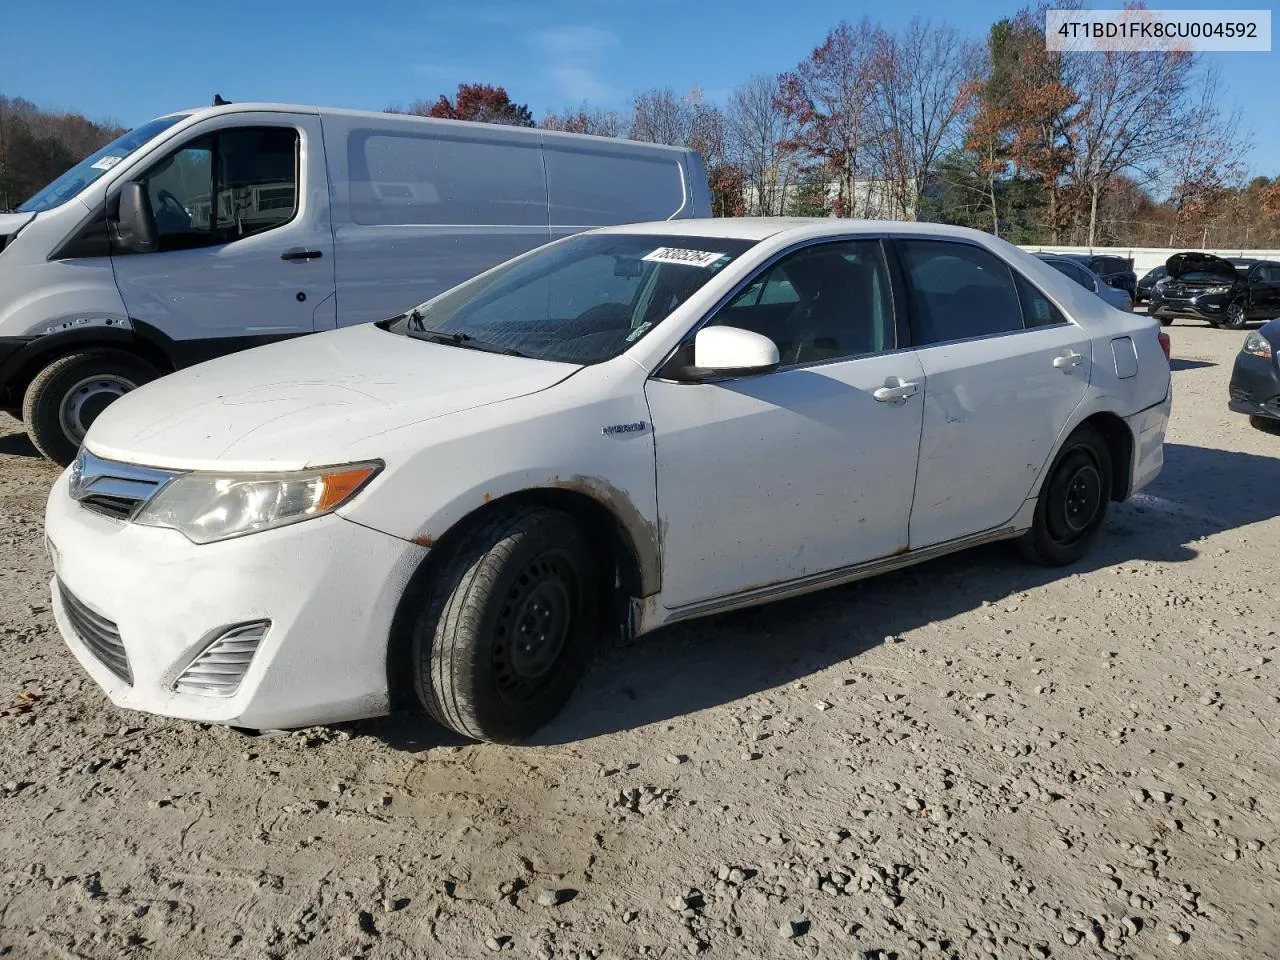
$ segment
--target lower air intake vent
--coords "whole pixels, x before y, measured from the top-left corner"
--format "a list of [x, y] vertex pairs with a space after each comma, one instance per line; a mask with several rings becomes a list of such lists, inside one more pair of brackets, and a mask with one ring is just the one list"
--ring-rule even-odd
[[91, 610], [70, 592], [59, 580], [57, 586], [66, 617], [75, 634], [103, 665], [125, 683], [132, 684], [131, 670], [117, 625]]
[[182, 673], [173, 686], [178, 692], [204, 696], [229, 697], [236, 693], [262, 640], [270, 626], [270, 620], [236, 626], [222, 634], [199, 655]]

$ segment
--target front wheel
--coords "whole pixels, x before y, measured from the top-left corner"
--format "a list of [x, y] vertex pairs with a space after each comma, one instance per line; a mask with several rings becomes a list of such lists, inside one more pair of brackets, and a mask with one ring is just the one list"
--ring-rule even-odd
[[1226, 318], [1222, 325], [1227, 329], [1236, 330], [1243, 329], [1247, 323], [1246, 313], [1243, 305], [1238, 302], [1233, 302], [1228, 307], [1226, 313]]
[[32, 442], [45, 457], [64, 466], [72, 461], [89, 427], [107, 406], [126, 393], [160, 376], [160, 372], [137, 356], [120, 350], [97, 348], [60, 357], [41, 370], [29, 384], [24, 395], [22, 417]]
[[412, 665], [418, 699], [429, 714], [441, 724], [471, 739], [514, 743], [534, 733], [559, 712], [575, 688], [590, 659], [598, 631], [601, 592], [599, 566], [590, 538], [573, 518], [558, 511], [529, 506], [497, 507], [464, 533], [432, 577], [421, 612], [412, 629]]
[[1280, 434], [1280, 420], [1258, 415], [1250, 415], [1249, 420], [1252, 427], [1261, 431], [1273, 434]]
[[1096, 429], [1086, 424], [1079, 427], [1070, 435], [1055, 459], [1039, 495], [1031, 529], [1018, 540], [1018, 546], [1029, 560], [1047, 566], [1064, 566], [1076, 562], [1085, 555], [1096, 538], [1105, 519], [1112, 492], [1112, 462], [1106, 442]]

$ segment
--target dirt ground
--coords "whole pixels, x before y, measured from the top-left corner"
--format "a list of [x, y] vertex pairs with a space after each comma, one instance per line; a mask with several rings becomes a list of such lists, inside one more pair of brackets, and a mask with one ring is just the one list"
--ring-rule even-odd
[[0, 644], [0, 957], [290, 958], [633, 957], [1160, 957], [1280, 957], [1280, 640], [1280, 441], [1225, 410], [1227, 380], [1242, 334], [1183, 324], [1173, 327], [1175, 399], [1164, 474], [1145, 494], [1115, 509], [1093, 556], [1069, 572], [1028, 568], [1004, 546], [980, 550], [807, 598], [677, 628], [602, 653], [568, 709], [532, 747], [462, 745], [413, 715], [267, 738], [116, 710], [83, 674], [58, 637], [49, 610], [41, 512], [54, 469], [38, 460], [13, 421], [0, 426]]

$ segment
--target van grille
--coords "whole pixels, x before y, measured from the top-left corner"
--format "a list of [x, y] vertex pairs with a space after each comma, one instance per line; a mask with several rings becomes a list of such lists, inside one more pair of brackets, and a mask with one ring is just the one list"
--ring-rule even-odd
[[102, 664], [116, 676], [128, 684], [132, 684], [131, 670], [117, 625], [91, 610], [70, 592], [59, 579], [57, 586], [67, 619], [77, 636]]

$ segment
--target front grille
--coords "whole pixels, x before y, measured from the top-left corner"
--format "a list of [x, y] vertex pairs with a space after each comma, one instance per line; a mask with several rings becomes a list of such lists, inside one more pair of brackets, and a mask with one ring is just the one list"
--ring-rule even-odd
[[59, 579], [57, 586], [67, 619], [77, 636], [102, 664], [116, 676], [128, 684], [132, 684], [131, 671], [125, 649], [116, 624], [92, 611], [70, 592]]
[[129, 520], [166, 484], [176, 476], [175, 472], [105, 460], [82, 449], [72, 464], [69, 483], [70, 494], [84, 509], [117, 520]]
[[226, 631], [205, 649], [182, 673], [175, 682], [174, 687], [178, 692], [209, 696], [233, 696], [238, 689], [262, 640], [270, 626], [270, 621], [262, 621], [238, 626]]

